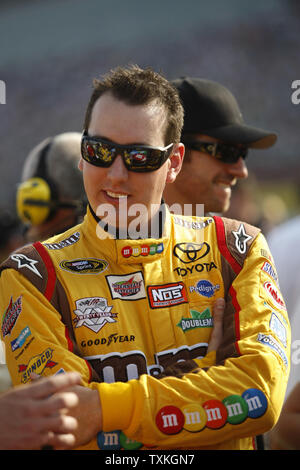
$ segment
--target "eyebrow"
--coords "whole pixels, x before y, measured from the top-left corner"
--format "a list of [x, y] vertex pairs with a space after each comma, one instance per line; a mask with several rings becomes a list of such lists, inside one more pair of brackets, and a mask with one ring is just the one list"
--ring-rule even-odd
[[119, 144], [106, 137], [98, 135], [90, 135], [91, 138], [100, 139], [104, 140], [109, 143], [114, 144], [117, 146], [148, 146], [148, 147], [152, 145], [150, 145], [145, 143], [137, 142], [132, 143], [128, 144]]

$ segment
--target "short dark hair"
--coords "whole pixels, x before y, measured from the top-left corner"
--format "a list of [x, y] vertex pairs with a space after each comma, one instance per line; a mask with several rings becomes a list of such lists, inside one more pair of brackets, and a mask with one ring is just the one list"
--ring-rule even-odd
[[94, 88], [86, 110], [84, 125], [84, 129], [87, 131], [90, 123], [92, 111], [95, 103], [104, 93], [110, 92], [114, 97], [131, 105], [144, 105], [156, 101], [166, 109], [167, 115], [167, 123], [165, 131], [165, 144], [180, 142], [181, 131], [183, 126], [183, 108], [180, 101], [178, 93], [174, 86], [165, 78], [162, 75], [155, 72], [150, 68], [142, 69], [136, 65], [132, 65], [127, 67], [119, 67], [111, 71], [102, 78], [102, 80], [94, 79], [93, 84]]

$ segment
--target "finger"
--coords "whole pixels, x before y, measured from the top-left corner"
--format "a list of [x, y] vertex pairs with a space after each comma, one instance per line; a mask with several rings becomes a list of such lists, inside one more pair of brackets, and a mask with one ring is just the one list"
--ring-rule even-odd
[[34, 399], [30, 401], [26, 408], [27, 412], [32, 417], [36, 417], [37, 419], [49, 416], [59, 416], [63, 413], [65, 414], [73, 408], [77, 407], [79, 403], [79, 398], [76, 393], [71, 392], [59, 392], [55, 394], [51, 395], [44, 399]]
[[31, 380], [34, 381], [42, 378], [42, 376], [32, 372], [30, 375]]
[[225, 307], [225, 303], [224, 299], [220, 298], [216, 300], [216, 301], [213, 308], [213, 320], [214, 324], [213, 329], [209, 343], [207, 352], [214, 351], [216, 351], [220, 345], [223, 337], [223, 319]]
[[223, 322], [223, 318], [225, 307], [225, 300], [222, 298], [218, 298], [215, 302], [213, 308], [213, 314], [214, 324], [217, 322]]
[[59, 392], [50, 396], [50, 397], [45, 400], [40, 401], [37, 406], [40, 413], [48, 414], [52, 414], [61, 410], [67, 410], [76, 407], [79, 403], [79, 399], [75, 392]]
[[78, 427], [78, 423], [76, 418], [68, 415], [58, 414], [53, 416], [41, 419], [39, 423], [39, 428], [42, 433], [49, 431], [56, 434], [67, 434], [75, 432]]
[[66, 450], [74, 448], [76, 441], [74, 434], [70, 433], [68, 434], [54, 434], [52, 438], [48, 440], [47, 445], [51, 446], [53, 449], [58, 450]]
[[24, 386], [22, 392], [27, 395], [30, 395], [32, 399], [44, 398], [50, 395], [77, 384], [81, 384], [81, 379], [80, 375], [76, 372], [70, 372], [46, 378], [42, 378], [38, 380], [34, 380], [34, 382], [29, 385]]

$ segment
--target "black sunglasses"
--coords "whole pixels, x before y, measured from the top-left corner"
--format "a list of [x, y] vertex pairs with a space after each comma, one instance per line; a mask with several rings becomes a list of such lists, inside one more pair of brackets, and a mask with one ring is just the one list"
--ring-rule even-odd
[[195, 141], [183, 140], [183, 142], [187, 148], [206, 153], [215, 157], [225, 163], [235, 163], [241, 158], [245, 159], [248, 153], [248, 148], [245, 146], [234, 146], [222, 143], [208, 142]]
[[122, 145], [107, 141], [97, 137], [91, 137], [84, 131], [81, 142], [81, 155], [84, 160], [93, 165], [106, 168], [111, 166], [117, 155], [121, 155], [127, 170], [137, 172], [149, 172], [157, 170], [162, 166], [169, 157], [173, 147], [173, 143], [165, 147], [154, 147], [142, 145]]

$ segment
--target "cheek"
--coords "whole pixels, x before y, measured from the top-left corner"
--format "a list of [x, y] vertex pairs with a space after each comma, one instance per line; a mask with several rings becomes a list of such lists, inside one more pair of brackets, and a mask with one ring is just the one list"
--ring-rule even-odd
[[154, 172], [153, 174], [149, 174], [139, 179], [138, 186], [140, 195], [140, 199], [146, 204], [150, 202], [153, 203], [160, 203], [165, 184], [165, 176], [166, 175]]
[[85, 164], [83, 167], [83, 177], [86, 181], [95, 182], [95, 181], [103, 179], [103, 169], [89, 164], [85, 162]]
[[83, 168], [83, 180], [86, 193], [89, 198], [98, 193], [100, 188], [101, 188], [101, 181], [102, 183], [104, 177], [103, 174], [103, 169], [98, 168], [94, 166], [88, 165]]

